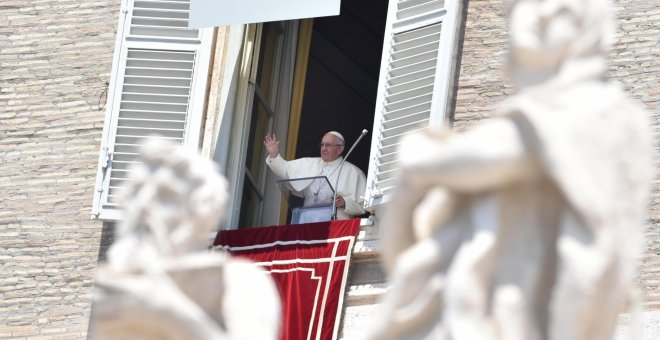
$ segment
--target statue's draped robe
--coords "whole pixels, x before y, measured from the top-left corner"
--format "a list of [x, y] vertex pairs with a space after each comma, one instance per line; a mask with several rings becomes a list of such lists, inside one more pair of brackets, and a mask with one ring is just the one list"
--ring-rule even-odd
[[[617, 314], [621, 312], [634, 278], [635, 259], [639, 252], [652, 171], [651, 148], [648, 119], [643, 110], [626, 98], [616, 84], [594, 81], [553, 89], [538, 87], [519, 93], [502, 106], [497, 119], [509, 119], [514, 123], [525, 146], [540, 171], [498, 188], [475, 192], [461, 192], [462, 183], [454, 183], [441, 189], [451, 192], [455, 207], [448, 218], [437, 226], [431, 236], [422, 240], [414, 240], [413, 226], [395, 225], [387, 220], [383, 232], [384, 252], [394, 249], [388, 269], [393, 275], [392, 290], [386, 298], [384, 314], [376, 338], [389, 339], [608, 339], [612, 334]], [[409, 221], [414, 224], [414, 210], [418, 202], [405, 202], [394, 197], [391, 209], [410, 210]]]

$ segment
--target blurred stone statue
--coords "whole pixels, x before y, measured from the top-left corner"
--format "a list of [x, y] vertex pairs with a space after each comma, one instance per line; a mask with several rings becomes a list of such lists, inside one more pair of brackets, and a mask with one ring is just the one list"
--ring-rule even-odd
[[208, 250], [209, 234], [215, 230], [224, 214], [227, 196], [225, 179], [220, 175], [212, 162], [180, 147], [156, 145], [152, 143], [144, 149], [142, 162], [134, 170], [134, 177], [126, 189], [123, 205], [126, 216], [117, 229], [117, 239], [108, 252], [108, 263], [98, 266], [92, 315], [91, 337], [102, 339], [278, 339], [281, 309], [277, 288], [269, 275], [246, 261], [230, 258], [225, 253], [212, 253]]
[[401, 147], [401, 178], [381, 222], [383, 262], [393, 285], [382, 303], [382, 314], [369, 337], [373, 339], [611, 339], [618, 313], [622, 313], [634, 283], [637, 256], [642, 246], [642, 234], [653, 171], [648, 117], [639, 106], [626, 97], [618, 85], [606, 79], [606, 56], [613, 38], [613, 24], [607, 0], [520, 0], [510, 2], [510, 73], [516, 92], [489, 120], [464, 133], [431, 130], [403, 139]]

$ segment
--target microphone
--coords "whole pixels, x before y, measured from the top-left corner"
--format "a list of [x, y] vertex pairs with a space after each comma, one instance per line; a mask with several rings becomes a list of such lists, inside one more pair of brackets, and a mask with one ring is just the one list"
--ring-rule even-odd
[[332, 211], [331, 220], [337, 220], [337, 213], [336, 200], [338, 188], [338, 184], [342, 168], [344, 164], [353, 150], [360, 141], [368, 132], [369, 130], [363, 129], [360, 135], [357, 139], [353, 144], [339, 166], [338, 173], [335, 185], [332, 204]]

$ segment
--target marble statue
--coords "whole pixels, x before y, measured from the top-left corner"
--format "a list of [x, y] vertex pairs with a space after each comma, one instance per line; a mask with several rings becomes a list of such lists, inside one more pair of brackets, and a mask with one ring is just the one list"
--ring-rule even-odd
[[223, 216], [228, 195], [225, 180], [219, 173], [212, 162], [183, 148], [152, 143], [145, 148], [141, 162], [134, 168], [133, 177], [125, 190], [123, 206], [126, 213], [117, 230], [117, 238], [108, 251], [108, 262], [99, 266], [96, 279], [90, 336], [100, 339], [278, 339], [279, 335], [281, 307], [276, 286], [268, 274], [247, 261], [231, 258], [223, 253], [213, 253], [208, 250], [210, 232], [215, 230]]
[[392, 285], [382, 304], [382, 312], [368, 339], [611, 339], [618, 313], [622, 313], [634, 283], [653, 171], [648, 115], [623, 93], [619, 85], [606, 79], [606, 56], [613, 39], [613, 23], [607, 0], [517, 0], [510, 3], [510, 59], [508, 71], [516, 91], [491, 118], [464, 133], [430, 130], [402, 139], [400, 150], [401, 178], [382, 219], [381, 230], [383, 263]]

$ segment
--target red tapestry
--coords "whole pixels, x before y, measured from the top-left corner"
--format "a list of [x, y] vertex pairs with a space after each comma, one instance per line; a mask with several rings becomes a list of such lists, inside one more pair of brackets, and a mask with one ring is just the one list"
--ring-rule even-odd
[[283, 322], [281, 339], [291, 340], [308, 339], [337, 339], [341, 310], [348, 273], [348, 266], [353, 245], [359, 229], [359, 219], [327, 222], [223, 231], [218, 233], [214, 243], [215, 249], [224, 249], [233, 255], [248, 258], [256, 262], [271, 274], [280, 292], [283, 308]]

